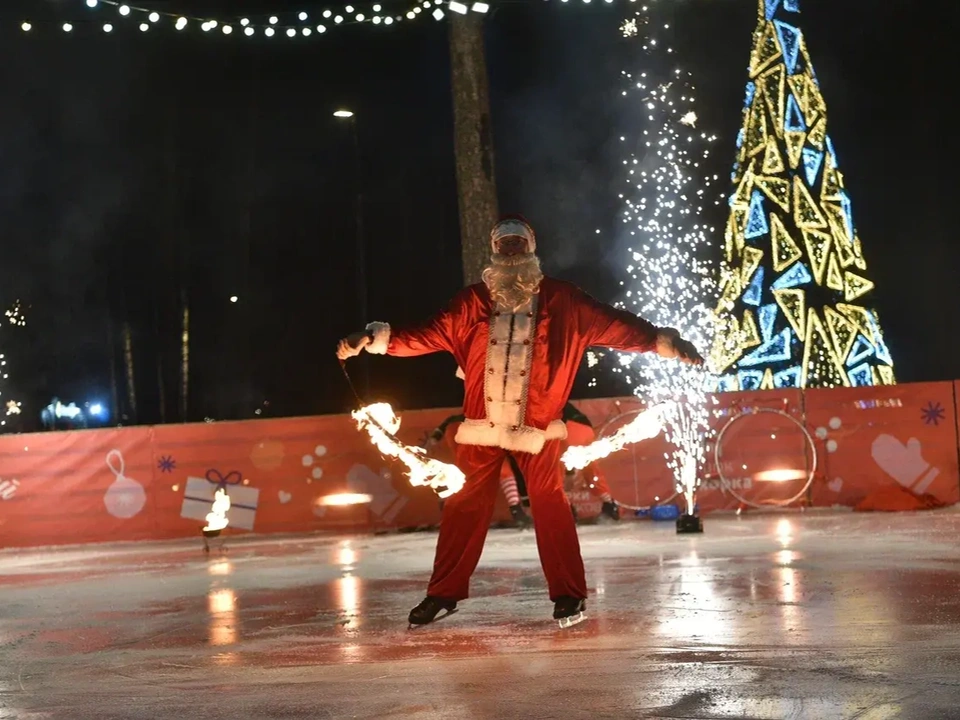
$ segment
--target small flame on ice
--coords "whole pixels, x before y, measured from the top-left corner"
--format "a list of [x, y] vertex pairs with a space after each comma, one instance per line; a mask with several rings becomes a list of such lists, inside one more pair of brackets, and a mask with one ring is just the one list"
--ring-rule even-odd
[[461, 489], [465, 482], [465, 476], [456, 466], [428, 457], [424, 449], [400, 443], [395, 436], [401, 423], [389, 403], [375, 403], [353, 411], [352, 416], [360, 429], [366, 431], [375, 447], [383, 454], [397, 459], [408, 467], [407, 475], [412, 486], [428, 486], [438, 491], [439, 497], [443, 499], [450, 497]]
[[670, 403], [660, 403], [642, 412], [632, 421], [622, 427], [612, 436], [599, 439], [587, 446], [573, 446], [568, 448], [560, 459], [568, 470], [578, 470], [586, 468], [589, 464], [604, 458], [631, 444], [655, 437], [663, 430], [663, 416]]
[[207, 525], [202, 529], [205, 531], [214, 531], [221, 530], [227, 527], [229, 522], [226, 515], [232, 505], [228, 493], [223, 489], [217, 489], [215, 496], [210, 512], [206, 516], [206, 521]]

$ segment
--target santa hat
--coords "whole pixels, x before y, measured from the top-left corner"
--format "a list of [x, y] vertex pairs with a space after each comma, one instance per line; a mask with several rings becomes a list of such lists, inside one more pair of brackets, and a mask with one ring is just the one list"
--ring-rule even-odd
[[496, 243], [501, 238], [511, 236], [517, 236], [526, 240], [526, 253], [534, 253], [536, 250], [536, 238], [534, 230], [527, 220], [520, 215], [508, 215], [503, 217], [493, 228], [491, 232], [491, 244], [494, 252], [497, 252]]

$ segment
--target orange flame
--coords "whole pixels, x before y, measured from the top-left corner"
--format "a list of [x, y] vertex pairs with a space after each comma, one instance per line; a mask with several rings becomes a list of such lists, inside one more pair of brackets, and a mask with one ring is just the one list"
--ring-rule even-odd
[[425, 450], [419, 447], [403, 445], [394, 437], [401, 423], [389, 403], [375, 403], [354, 411], [351, 416], [358, 423], [358, 428], [367, 432], [372, 442], [382, 454], [397, 459], [407, 466], [409, 482], [414, 486], [428, 486], [438, 491], [439, 498], [447, 498], [459, 491], [465, 483], [465, 476], [456, 466], [428, 457]]
[[622, 427], [612, 436], [599, 439], [586, 446], [571, 446], [562, 454], [561, 461], [568, 470], [578, 470], [586, 468], [591, 463], [602, 459], [623, 448], [627, 445], [655, 437], [663, 430], [663, 415], [667, 408], [668, 403], [662, 403], [652, 407], [637, 415], [635, 419]]
[[223, 488], [216, 491], [214, 500], [210, 511], [206, 516], [206, 521], [207, 525], [202, 529], [205, 531], [214, 531], [221, 530], [227, 527], [229, 522], [226, 515], [232, 505], [229, 496]]
[[344, 506], [366, 504], [372, 502], [372, 496], [368, 494], [348, 493], [342, 493], [321, 497], [316, 503], [322, 506]]

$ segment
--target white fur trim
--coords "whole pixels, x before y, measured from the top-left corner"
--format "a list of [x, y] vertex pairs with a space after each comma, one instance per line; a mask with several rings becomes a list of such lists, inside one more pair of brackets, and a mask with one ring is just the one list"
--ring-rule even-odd
[[385, 355], [388, 349], [391, 333], [391, 329], [389, 324], [380, 322], [370, 322], [365, 329], [373, 334], [373, 341], [366, 346], [366, 351], [372, 354]]
[[459, 427], [455, 439], [458, 444], [496, 447], [515, 452], [539, 453], [547, 440], [565, 439], [567, 435], [566, 425], [560, 420], [551, 422], [546, 431], [527, 426], [516, 428], [492, 424], [487, 420], [466, 419]]

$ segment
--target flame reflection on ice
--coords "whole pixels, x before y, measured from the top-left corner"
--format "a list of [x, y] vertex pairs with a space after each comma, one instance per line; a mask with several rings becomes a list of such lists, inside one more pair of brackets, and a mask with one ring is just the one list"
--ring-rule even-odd
[[694, 641], [707, 644], [723, 644], [733, 642], [736, 634], [735, 628], [730, 624], [728, 616], [732, 609], [715, 590], [714, 571], [699, 558], [696, 552], [691, 552], [688, 556], [681, 558], [675, 579], [665, 589], [665, 595], [659, 604], [656, 620], [656, 631], [670, 642], [681, 641]]
[[338, 604], [343, 618], [341, 628], [348, 630], [356, 630], [360, 625], [360, 608], [362, 587], [360, 578], [348, 573], [336, 581], [336, 591]]
[[210, 616], [209, 633], [210, 643], [215, 646], [231, 645], [237, 641], [237, 626], [236, 597], [232, 589], [214, 589], [208, 595], [208, 609]]

